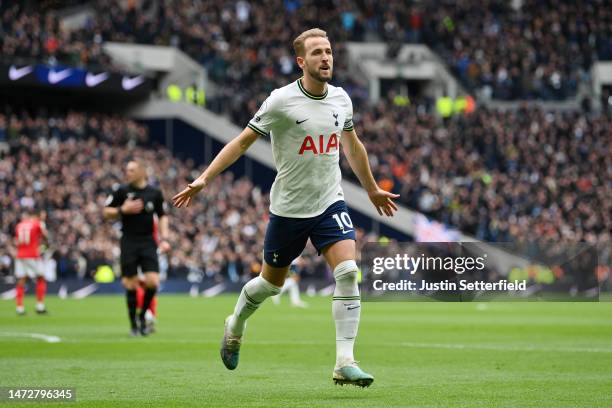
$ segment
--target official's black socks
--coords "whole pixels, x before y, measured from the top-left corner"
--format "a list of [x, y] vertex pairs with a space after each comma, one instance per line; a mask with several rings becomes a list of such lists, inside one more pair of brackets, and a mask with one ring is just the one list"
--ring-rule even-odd
[[136, 316], [136, 309], [137, 301], [136, 290], [126, 290], [126, 299], [127, 303], [128, 311], [131, 327], [133, 329], [137, 329]]
[[151, 302], [157, 291], [157, 288], [148, 288], [148, 286], [145, 290], [143, 304], [142, 308], [140, 312], [140, 319], [143, 320], [146, 312], [150, 306]]

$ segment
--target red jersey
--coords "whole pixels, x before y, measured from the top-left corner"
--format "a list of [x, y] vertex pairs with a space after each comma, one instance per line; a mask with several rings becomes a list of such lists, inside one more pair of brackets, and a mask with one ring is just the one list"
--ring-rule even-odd
[[39, 248], [41, 239], [43, 235], [43, 225], [38, 219], [27, 219], [26, 220], [19, 222], [16, 227], [17, 255], [17, 259], [32, 258], [40, 258], [40, 253]]

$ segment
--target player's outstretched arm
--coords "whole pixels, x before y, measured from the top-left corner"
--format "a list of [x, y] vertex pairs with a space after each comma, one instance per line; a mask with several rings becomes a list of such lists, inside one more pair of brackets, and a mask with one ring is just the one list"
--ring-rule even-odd
[[256, 132], [247, 127], [236, 138], [231, 141], [222, 149], [203, 173], [183, 190], [177, 194], [172, 199], [173, 205], [180, 208], [189, 206], [193, 197], [206, 186], [219, 174], [241, 157], [255, 141], [259, 137]]
[[379, 215], [393, 216], [394, 211], [397, 211], [397, 207], [392, 198], [399, 198], [399, 195], [388, 192], [380, 188], [377, 184], [372, 174], [367, 155], [367, 152], [363, 144], [358, 138], [354, 129], [349, 131], [343, 131], [341, 141], [344, 153], [348, 160], [351, 168], [358, 178], [361, 184], [368, 194], [371, 201], [378, 211]]

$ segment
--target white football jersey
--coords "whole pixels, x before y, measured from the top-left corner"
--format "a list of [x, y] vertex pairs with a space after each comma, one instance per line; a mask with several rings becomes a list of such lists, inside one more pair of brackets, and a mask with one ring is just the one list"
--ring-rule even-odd
[[273, 91], [250, 121], [247, 126], [260, 135], [270, 137], [277, 174], [271, 190], [271, 198], [270, 211], [276, 215], [295, 218], [305, 218], [319, 215], [334, 202], [345, 199], [341, 184], [341, 173], [339, 165], [339, 149], [342, 130], [353, 130], [352, 113], [352, 103], [347, 93], [341, 88], [328, 84], [325, 94], [318, 96], [308, 93], [299, 80]]

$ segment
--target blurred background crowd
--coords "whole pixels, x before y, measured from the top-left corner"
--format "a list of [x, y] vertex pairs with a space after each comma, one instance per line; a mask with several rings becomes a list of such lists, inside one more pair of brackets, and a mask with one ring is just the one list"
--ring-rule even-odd
[[[405, 43], [427, 43], [468, 90], [479, 98], [503, 100], [564, 100], [575, 96], [590, 80], [589, 68], [597, 60], [612, 60], [612, 7], [604, 0], [443, 1], [439, 2], [351, 0], [289, 0], [233, 1], [149, 0], [139, 1], [99, 0], [88, 3], [95, 11], [83, 27], [72, 29], [61, 24], [52, 2], [17, 2], [0, 0], [0, 59], [7, 61], [29, 61], [118, 70], [103, 52], [103, 42], [114, 41], [176, 46], [205, 67], [211, 80], [220, 85], [218, 95], [207, 100], [207, 108], [230, 117], [238, 126], [244, 126], [271, 91], [293, 80], [300, 74], [289, 44], [304, 27], [324, 27], [333, 43], [335, 61], [334, 84], [344, 87], [353, 99], [357, 132], [369, 150], [374, 175], [383, 188], [401, 194], [400, 203], [482, 240], [502, 242], [530, 238], [566, 243], [583, 241], [607, 245], [612, 241], [612, 111], [607, 106], [601, 112], [548, 110], [528, 104], [508, 111], [480, 107], [470, 115], [458, 115], [441, 121], [426, 98], [413, 97], [408, 104], [396, 104], [393, 92], [370, 105], [366, 86], [348, 74], [346, 42], [379, 40], [395, 46]], [[148, 143], [147, 127], [122, 117], [80, 113], [14, 112], [6, 106], [0, 116], [0, 270], [8, 272], [11, 235], [22, 205], [44, 208], [51, 233], [63, 238], [54, 242], [60, 273], [85, 275], [100, 261], [117, 258], [118, 225], [101, 221], [101, 208], [107, 195], [121, 180], [126, 158], [139, 155], [150, 165], [150, 181], [163, 189], [167, 199], [201, 171], [191, 161], [181, 162], [168, 150]], [[269, 197], [245, 179], [235, 180], [227, 173], [190, 209], [176, 216], [171, 209], [171, 228], [175, 247], [168, 260], [170, 273], [239, 276], [258, 271]], [[344, 159], [341, 164], [345, 176], [356, 180]], [[361, 231], [358, 242], [379, 238]], [[81, 2], [67, 0], [62, 6], [79, 6]]]
[[575, 95], [580, 84], [589, 81], [589, 68], [594, 61], [612, 59], [612, 11], [605, 0], [526, 0], [515, 2], [500, 0], [477, 1], [473, 0], [430, 2], [355, 0], [267, 0], [255, 2], [227, 0], [217, 1], [165, 0], [130, 1], [99, 0], [92, 3], [97, 12], [83, 28], [72, 30], [61, 25], [56, 14], [49, 12], [38, 2], [1, 1], [0, 49], [4, 57], [37, 58], [53, 63], [113, 67], [101, 48], [105, 41], [127, 42], [174, 46], [183, 50], [207, 69], [212, 80], [222, 85], [223, 95], [211, 102], [218, 111], [229, 113], [237, 123], [244, 123], [270, 91], [294, 79], [300, 73], [288, 45], [303, 27], [324, 27], [333, 43], [336, 60], [335, 81], [348, 88], [358, 85], [346, 75], [345, 41], [380, 40], [390, 44], [421, 43], [429, 45], [446, 63], [468, 89], [479, 92], [483, 97], [507, 100], [529, 99], [560, 100]]
[[[70, 113], [65, 116], [56, 116], [39, 111], [33, 115], [25, 113], [0, 115], [0, 135], [4, 136], [7, 149], [0, 152], [0, 204], [3, 210], [0, 214], [0, 273], [9, 274], [14, 248], [14, 229], [23, 207], [44, 211], [50, 235], [49, 254], [57, 261], [58, 277], [89, 277], [100, 264], [114, 264], [119, 255], [120, 222], [104, 222], [102, 212], [106, 199], [118, 185], [125, 182], [125, 165], [130, 158], [141, 158], [148, 167], [149, 184], [160, 187], [167, 201], [202, 172], [203, 168], [196, 168], [191, 160], [183, 162], [172, 155], [165, 147], [149, 145], [147, 128], [131, 120], [119, 117], [95, 114]], [[225, 278], [235, 281], [260, 271], [264, 235], [268, 217], [269, 196], [246, 179], [235, 180], [229, 171], [217, 178], [202, 197], [186, 209], [178, 211], [167, 205], [173, 249], [167, 260], [169, 276], [189, 276], [196, 280], [203, 276]], [[327, 273], [321, 258], [315, 257], [314, 248], [309, 246], [299, 266], [310, 275], [323, 276]], [[360, 243], [379, 238], [372, 234], [363, 240], [365, 231], [358, 229]]]
[[[517, 110], [490, 110], [483, 108], [468, 116], [456, 116], [442, 123], [422, 105], [398, 106], [387, 99], [356, 115], [356, 128], [371, 156], [371, 163], [376, 179], [385, 189], [400, 194], [399, 202], [485, 241], [508, 242], [531, 236], [556, 242], [612, 242], [612, 122], [610, 116], [602, 115], [591, 116], [576, 112], [546, 111], [528, 106]], [[347, 162], [343, 159], [344, 174], [356, 180]]]

